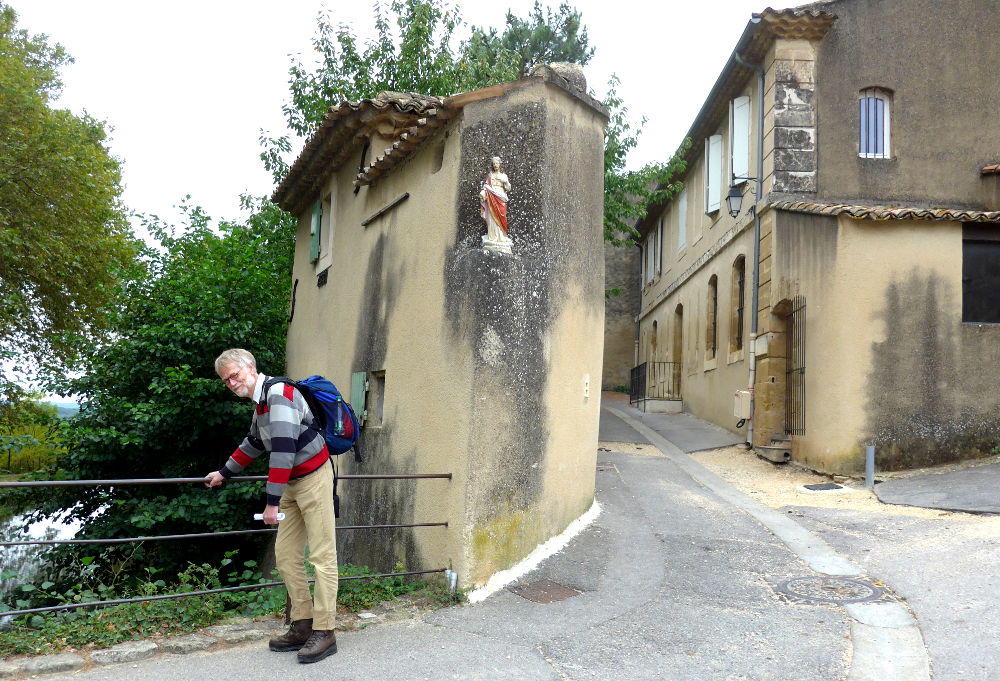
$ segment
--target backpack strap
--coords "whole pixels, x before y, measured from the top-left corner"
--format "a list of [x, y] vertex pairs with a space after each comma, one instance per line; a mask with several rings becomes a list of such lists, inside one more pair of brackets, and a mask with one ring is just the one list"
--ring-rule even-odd
[[279, 376], [269, 378], [265, 381], [262, 394], [266, 398], [267, 392], [275, 385], [281, 383], [291, 385], [298, 390], [308, 405], [313, 416], [313, 422], [310, 427], [316, 430], [322, 434], [326, 427], [325, 412], [319, 404], [309, 388], [294, 380], [287, 377]]

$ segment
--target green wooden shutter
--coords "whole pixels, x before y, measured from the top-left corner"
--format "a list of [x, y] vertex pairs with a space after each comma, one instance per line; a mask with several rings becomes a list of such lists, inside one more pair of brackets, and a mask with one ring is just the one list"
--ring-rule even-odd
[[367, 372], [356, 372], [351, 374], [351, 384], [350, 403], [362, 426], [367, 418], [366, 405], [366, 400], [368, 385], [367, 376]]
[[322, 203], [318, 200], [314, 205], [312, 216], [310, 231], [310, 263], [315, 263], [318, 259], [320, 254], [321, 232], [322, 210]]

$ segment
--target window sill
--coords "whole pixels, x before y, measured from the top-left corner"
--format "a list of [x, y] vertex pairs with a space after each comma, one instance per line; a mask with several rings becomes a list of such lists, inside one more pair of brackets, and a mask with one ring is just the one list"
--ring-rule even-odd
[[717, 356], [710, 359], [705, 359], [703, 366], [703, 371], [706, 372], [714, 370], [717, 368], [717, 363], [718, 359]]
[[731, 364], [739, 362], [744, 361], [745, 357], [745, 349], [740, 349], [728, 353], [727, 364]]

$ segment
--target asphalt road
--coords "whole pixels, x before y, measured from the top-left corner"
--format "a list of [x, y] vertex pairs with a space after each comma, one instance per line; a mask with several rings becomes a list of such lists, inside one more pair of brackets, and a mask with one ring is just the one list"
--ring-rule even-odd
[[867, 571], [891, 586], [897, 595], [904, 598], [916, 616], [929, 654], [934, 681], [995, 681], [1000, 678], [1000, 646], [997, 642], [997, 633], [1000, 629], [1000, 518], [960, 518], [945, 512], [937, 519], [808, 507], [788, 507], [788, 511], [799, 521]]

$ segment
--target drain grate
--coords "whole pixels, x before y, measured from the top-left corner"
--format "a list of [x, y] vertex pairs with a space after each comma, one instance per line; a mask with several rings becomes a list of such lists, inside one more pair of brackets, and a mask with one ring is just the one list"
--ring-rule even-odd
[[887, 595], [885, 589], [875, 584], [861, 580], [831, 577], [801, 577], [785, 580], [773, 588], [780, 595], [794, 602], [843, 604], [875, 601]]
[[815, 491], [827, 491], [838, 490], [843, 489], [843, 486], [836, 483], [829, 483], [808, 484], [803, 486], [808, 490]]
[[603, 462], [598, 462], [596, 469], [599, 472], [613, 472], [617, 474], [618, 470], [614, 463]]
[[526, 585], [509, 587], [510, 591], [528, 600], [536, 603], [545, 604], [563, 600], [578, 595], [582, 592], [547, 579], [543, 579]]

